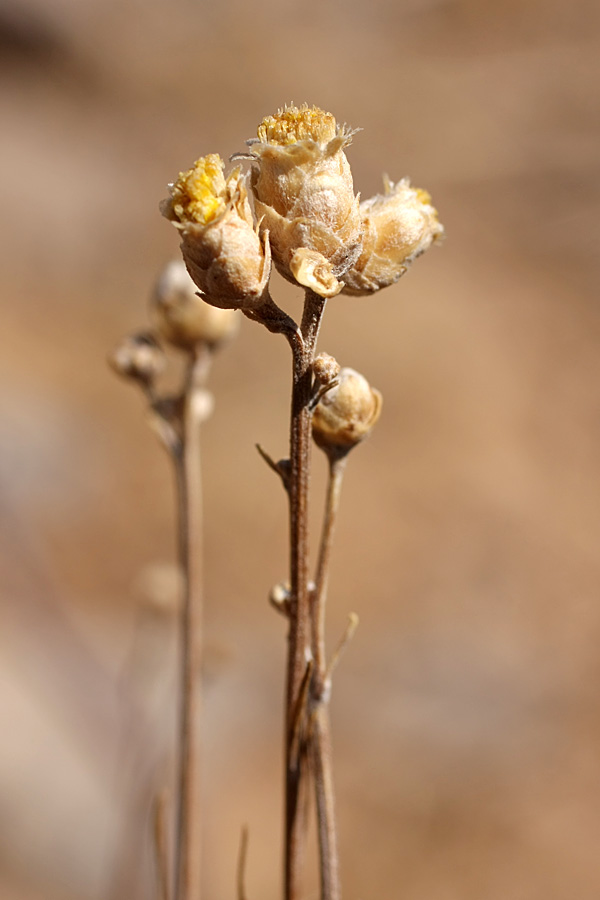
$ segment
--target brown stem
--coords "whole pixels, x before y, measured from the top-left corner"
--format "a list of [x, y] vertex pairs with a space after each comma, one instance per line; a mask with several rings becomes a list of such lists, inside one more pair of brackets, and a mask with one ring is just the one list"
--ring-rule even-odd
[[334, 791], [329, 709], [327, 700], [321, 699], [314, 710], [311, 731], [311, 755], [315, 784], [320, 867], [321, 900], [340, 900], [341, 894]]
[[[313, 651], [315, 662], [315, 679], [324, 679], [326, 670], [325, 647], [325, 611], [331, 551], [343, 478], [347, 456], [341, 456], [330, 455], [329, 460], [329, 469], [324, 518], [312, 601], [313, 605], [312, 621], [313, 633]], [[322, 691], [324, 686], [321, 680], [319, 686]]]
[[288, 491], [290, 519], [290, 625], [288, 641], [288, 657], [286, 698], [285, 773], [286, 786], [285, 839], [285, 900], [298, 900], [306, 826], [304, 781], [307, 773], [307, 760], [305, 748], [298, 749], [296, 740], [299, 718], [307, 719], [304, 713], [299, 707], [310, 647], [310, 614], [308, 590], [308, 493], [311, 451], [311, 428], [312, 368], [319, 329], [326, 301], [311, 291], [307, 291], [300, 332], [301, 337], [288, 333], [293, 356], [293, 376], [290, 439], [290, 478]]
[[167, 799], [164, 792], [155, 798], [154, 807], [154, 848], [158, 885], [158, 900], [170, 900], [170, 882], [167, 828]]
[[175, 454], [179, 515], [178, 529], [180, 562], [184, 578], [184, 595], [180, 621], [180, 639], [181, 643], [179, 761], [175, 855], [175, 881], [174, 900], [199, 900], [201, 891], [201, 788], [200, 765], [201, 721], [202, 607], [203, 597], [202, 546], [202, 492], [200, 462], [200, 424], [205, 415], [206, 403], [203, 387], [210, 364], [211, 354], [207, 346], [200, 346], [190, 361], [187, 375], [182, 422], [182, 439], [179, 452]]
[[315, 664], [311, 698], [313, 705], [311, 736], [311, 753], [315, 782], [320, 864], [321, 900], [339, 900], [341, 893], [335, 809], [335, 800], [332, 769], [332, 755], [329, 712], [329, 689], [325, 650], [325, 608], [331, 552], [343, 477], [347, 457], [333, 454], [329, 456], [329, 473], [324, 518], [312, 602], [312, 646]]

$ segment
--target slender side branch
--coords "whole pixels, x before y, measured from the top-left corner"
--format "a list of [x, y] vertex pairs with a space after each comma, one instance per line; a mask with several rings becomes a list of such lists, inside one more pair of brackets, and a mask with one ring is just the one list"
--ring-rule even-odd
[[317, 826], [319, 847], [321, 900], [340, 900], [341, 894], [335, 801], [333, 777], [331, 731], [328, 702], [322, 698], [314, 710], [311, 726], [311, 758], [314, 776], [317, 814]]
[[242, 827], [236, 877], [237, 889], [237, 900], [247, 900], [247, 895], [245, 886], [246, 866], [249, 837], [248, 826]]
[[332, 770], [332, 753], [328, 702], [330, 686], [326, 660], [325, 639], [325, 607], [332, 545], [346, 460], [346, 455], [328, 454], [329, 464], [329, 473], [324, 516], [312, 603], [312, 647], [316, 665], [312, 685], [311, 758], [314, 770], [320, 862], [321, 900], [339, 900], [341, 894], [334, 790]]
[[154, 851], [158, 885], [158, 900], [170, 900], [171, 879], [169, 865], [167, 814], [167, 799], [164, 792], [155, 797], [153, 813], [153, 825]]
[[[331, 553], [343, 478], [347, 456], [329, 456], [329, 470], [325, 509], [313, 596], [312, 634], [313, 651], [316, 665], [315, 670], [315, 679], [324, 678], [326, 670], [325, 629], [325, 610]], [[316, 685], [321, 693], [325, 689], [325, 685], [321, 683]]]
[[291, 410], [289, 504], [290, 526], [290, 624], [288, 642], [287, 688], [286, 692], [285, 779], [286, 812], [285, 817], [285, 900], [298, 900], [306, 826], [305, 805], [302, 800], [307, 769], [306, 747], [299, 750], [295, 745], [298, 724], [296, 717], [310, 650], [310, 608], [308, 588], [308, 493], [311, 452], [311, 431], [312, 367], [319, 330], [326, 300], [307, 290], [300, 335], [287, 332], [293, 356], [293, 377]]
[[346, 627], [330, 660], [326, 670], [324, 681], [326, 685], [330, 682], [332, 675], [348, 645], [352, 639], [355, 633], [359, 623], [359, 617], [355, 612], [351, 612], [348, 617], [348, 621]]
[[184, 596], [180, 619], [181, 665], [181, 696], [179, 746], [179, 778], [177, 804], [175, 881], [174, 900], [199, 900], [201, 889], [201, 777], [200, 773], [202, 628], [203, 584], [202, 557], [202, 492], [200, 462], [200, 425], [206, 413], [204, 385], [211, 360], [211, 353], [207, 345], [199, 345], [189, 362], [184, 399], [181, 450], [174, 456], [178, 491], [179, 521], [179, 557], [184, 576]]

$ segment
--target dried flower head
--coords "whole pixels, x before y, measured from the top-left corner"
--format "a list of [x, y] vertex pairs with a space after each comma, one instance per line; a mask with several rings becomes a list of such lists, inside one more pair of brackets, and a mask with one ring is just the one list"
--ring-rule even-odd
[[248, 200], [245, 179], [236, 168], [226, 179], [223, 174], [224, 164], [219, 155], [211, 154], [196, 161], [193, 167], [180, 175], [171, 189], [171, 197], [161, 204], [161, 211], [181, 233], [183, 258], [190, 275], [208, 303], [226, 309], [254, 310], [262, 306], [270, 273], [270, 251], [266, 234], [262, 241], [257, 232]]
[[163, 270], [155, 286], [151, 301], [151, 311], [157, 330], [166, 341], [182, 349], [190, 349], [200, 343], [205, 343], [213, 347], [232, 337], [237, 332], [239, 325], [239, 318], [234, 310], [219, 308], [208, 304], [198, 293], [196, 285], [190, 276], [183, 261], [177, 260], [169, 263]]
[[381, 411], [382, 397], [379, 391], [372, 388], [364, 377], [351, 368], [342, 368], [339, 374], [338, 384], [330, 389], [320, 400], [314, 411], [312, 427], [314, 440], [328, 455], [342, 455], [368, 436], [378, 419]]
[[443, 227], [438, 220], [438, 213], [431, 203], [431, 197], [426, 191], [411, 187], [409, 180], [405, 178], [395, 184], [389, 181], [386, 176], [384, 180], [384, 194], [375, 196], [361, 203], [360, 208], [365, 232], [362, 253], [352, 268], [343, 275], [344, 293], [359, 294], [368, 294], [395, 283], [406, 271], [409, 265], [443, 235]]
[[345, 127], [337, 125], [334, 117], [320, 108], [304, 106], [287, 106], [276, 115], [265, 118], [259, 127], [257, 139], [248, 142], [254, 164], [251, 183], [255, 198], [255, 207], [263, 231], [268, 231], [274, 260], [279, 271], [289, 280], [296, 281], [325, 297], [332, 296], [340, 290], [337, 280], [357, 259], [361, 251], [362, 231], [358, 197], [354, 194], [352, 174], [343, 149], [351, 142], [352, 132]]
[[113, 370], [122, 377], [136, 381], [146, 385], [152, 385], [155, 379], [164, 371], [166, 360], [164, 352], [152, 334], [144, 332], [126, 336], [109, 356], [108, 361]]

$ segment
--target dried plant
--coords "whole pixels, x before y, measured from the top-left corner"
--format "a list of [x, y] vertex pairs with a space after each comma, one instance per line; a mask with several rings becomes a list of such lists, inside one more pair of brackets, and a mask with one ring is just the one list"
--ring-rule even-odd
[[[208, 411], [204, 384], [213, 349], [224, 335], [210, 337], [198, 327], [200, 308], [224, 315], [236, 310], [288, 340], [292, 356], [292, 386], [289, 458], [275, 461], [259, 446], [260, 453], [280, 479], [289, 502], [289, 580], [275, 587], [269, 600], [289, 621], [287, 677], [285, 696], [285, 769], [284, 900], [300, 897], [308, 789], [315, 788], [322, 900], [340, 900], [339, 874], [329, 712], [332, 672], [358, 621], [353, 613], [337, 650], [328, 658], [325, 645], [325, 613], [330, 556], [343, 475], [350, 451], [369, 435], [380, 415], [382, 398], [357, 371], [341, 367], [330, 355], [315, 353], [326, 302], [339, 294], [368, 295], [396, 282], [414, 260], [444, 234], [429, 195], [403, 179], [395, 184], [385, 179], [385, 193], [360, 203], [345, 152], [355, 133], [318, 108], [289, 106], [264, 119], [246, 151], [231, 158], [251, 162], [249, 178], [237, 167], [226, 177], [224, 163], [215, 153], [199, 159], [173, 183], [161, 210], [180, 232], [183, 260], [198, 292], [172, 292], [170, 287], [159, 288], [155, 310], [160, 335], [188, 353], [187, 375], [180, 394], [174, 398], [157, 397], [152, 384], [162, 362], [155, 336], [139, 336], [121, 347], [113, 361], [120, 372], [143, 386], [156, 418], [157, 429], [174, 459], [179, 485], [181, 561], [186, 577], [186, 601], [182, 623], [183, 653], [181, 739], [175, 872], [173, 878], [163, 871], [163, 895], [170, 900], [200, 900], [200, 808], [197, 792], [197, 709], [199, 689], [200, 611], [198, 425]], [[328, 459], [329, 477], [316, 571], [310, 579], [308, 513], [312, 437]], [[276, 304], [269, 293], [272, 262], [283, 277], [305, 289], [304, 312], [299, 325]], [[248, 197], [248, 180], [253, 197], [254, 213]]]

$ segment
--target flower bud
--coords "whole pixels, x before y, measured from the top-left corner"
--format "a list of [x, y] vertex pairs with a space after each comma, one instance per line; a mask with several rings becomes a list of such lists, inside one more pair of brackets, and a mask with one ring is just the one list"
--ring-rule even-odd
[[163, 350], [152, 335], [147, 333], [139, 333], [125, 337], [108, 358], [109, 365], [119, 376], [150, 385], [164, 371], [166, 360]]
[[319, 353], [315, 358], [313, 365], [313, 373], [316, 379], [321, 385], [326, 386], [332, 384], [339, 376], [341, 369], [340, 365], [334, 357], [326, 353]]
[[239, 326], [239, 321], [235, 311], [211, 306], [198, 294], [196, 286], [187, 271], [183, 261], [177, 260], [171, 262], [165, 267], [156, 284], [151, 300], [151, 310], [157, 330], [166, 341], [182, 349], [190, 349], [201, 342], [215, 346], [235, 335]]
[[368, 435], [379, 418], [382, 404], [382, 396], [378, 391], [372, 388], [364, 377], [350, 368], [342, 368], [339, 374], [339, 382], [321, 398], [314, 411], [312, 426], [314, 441], [329, 455], [343, 455]]
[[361, 203], [360, 208], [365, 232], [362, 253], [354, 265], [343, 277], [345, 293], [360, 295], [372, 293], [397, 281], [416, 257], [420, 255], [443, 235], [444, 230], [438, 219], [437, 211], [431, 204], [431, 197], [425, 190], [411, 188], [409, 180], [405, 178], [395, 184], [384, 178], [384, 194], [375, 196]]
[[[255, 198], [255, 210], [261, 222], [261, 231], [268, 231], [274, 262], [280, 273], [290, 281], [295, 280], [324, 297], [332, 296], [340, 290], [336, 281], [357, 259], [361, 251], [362, 228], [358, 198], [354, 193], [351, 170], [343, 150], [351, 142], [352, 134], [345, 126], [340, 127], [330, 113], [305, 104], [299, 108], [292, 105], [264, 119], [258, 129], [258, 139], [249, 142], [254, 163], [251, 183]], [[294, 261], [294, 254], [303, 249], [319, 256], [299, 257]], [[315, 275], [315, 264], [320, 265], [320, 272]]]
[[175, 184], [171, 186], [171, 197], [161, 204], [161, 211], [179, 230], [182, 238], [181, 249], [188, 272], [208, 303], [224, 309], [255, 310], [262, 305], [268, 282], [271, 264], [270, 251], [266, 234], [262, 242], [255, 228], [247, 194], [244, 178], [237, 169], [226, 179], [223, 174], [224, 164], [218, 155], [212, 154], [198, 160], [190, 170], [180, 174]]

